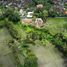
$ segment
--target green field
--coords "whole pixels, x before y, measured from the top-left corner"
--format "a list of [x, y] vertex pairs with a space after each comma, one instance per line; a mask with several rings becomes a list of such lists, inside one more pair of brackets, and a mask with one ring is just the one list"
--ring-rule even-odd
[[48, 29], [51, 34], [54, 35], [57, 33], [63, 33], [63, 32], [67, 33], [67, 32], [65, 32], [63, 27], [66, 22], [67, 24], [67, 18], [48, 18], [46, 23], [45, 24], [45, 28]]

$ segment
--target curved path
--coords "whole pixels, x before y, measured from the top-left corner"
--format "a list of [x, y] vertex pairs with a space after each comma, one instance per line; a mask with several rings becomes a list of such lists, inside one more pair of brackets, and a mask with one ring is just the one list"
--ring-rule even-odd
[[50, 46], [44, 46], [46, 47], [40, 46], [31, 46], [31, 48], [35, 55], [37, 56], [38, 60], [38, 67], [63, 67], [67, 67], [67, 66], [64, 66], [67, 64], [64, 63], [64, 59], [62, 58], [62, 54], [52, 45], [48, 45]]

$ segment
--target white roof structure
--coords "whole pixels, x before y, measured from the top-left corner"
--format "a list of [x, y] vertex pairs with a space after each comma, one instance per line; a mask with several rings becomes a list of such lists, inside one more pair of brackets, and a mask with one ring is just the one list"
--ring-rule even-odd
[[35, 12], [28, 12], [28, 13], [27, 17], [30, 18], [34, 17], [33, 16], [33, 13]]

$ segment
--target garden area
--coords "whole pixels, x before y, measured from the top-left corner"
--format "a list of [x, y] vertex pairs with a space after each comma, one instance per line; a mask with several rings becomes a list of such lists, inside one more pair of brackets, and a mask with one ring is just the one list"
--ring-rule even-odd
[[[18, 8], [8, 7], [0, 6], [0, 67], [67, 67], [67, 14], [66, 14], [59, 9], [61, 11], [54, 11], [56, 10], [52, 7], [54, 4], [55, 3], [50, 0], [38, 0], [40, 1], [36, 0], [32, 0], [32, 2], [24, 7], [22, 12], [22, 9], [21, 12]], [[62, 10], [65, 11], [67, 10]]]

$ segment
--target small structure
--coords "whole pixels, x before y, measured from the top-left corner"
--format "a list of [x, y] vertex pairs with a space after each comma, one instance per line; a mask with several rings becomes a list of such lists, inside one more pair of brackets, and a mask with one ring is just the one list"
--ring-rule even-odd
[[27, 18], [32, 18], [33, 16], [33, 12], [28, 12]]
[[44, 7], [43, 4], [40, 4], [36, 5], [37, 9], [40, 9]]
[[42, 19], [40, 18], [36, 18], [35, 22], [35, 26], [39, 28], [42, 26], [43, 26], [44, 23]]

